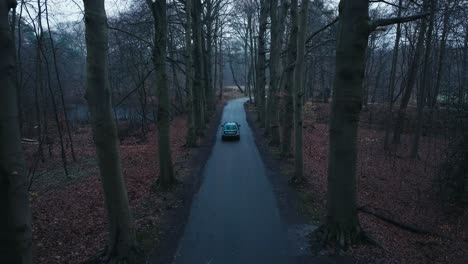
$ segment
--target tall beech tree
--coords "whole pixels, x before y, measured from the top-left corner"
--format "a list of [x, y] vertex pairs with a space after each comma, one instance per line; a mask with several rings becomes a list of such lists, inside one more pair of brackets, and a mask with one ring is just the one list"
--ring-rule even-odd
[[283, 102], [283, 109], [282, 113], [283, 117], [283, 122], [280, 152], [282, 156], [288, 156], [291, 152], [291, 134], [293, 126], [293, 99], [292, 97], [294, 81], [294, 73], [297, 54], [297, 43], [298, 19], [297, 10], [298, 0], [291, 0], [290, 5], [290, 27], [289, 40], [287, 48], [287, 57], [286, 64], [284, 68], [284, 75], [286, 79], [282, 83], [282, 91], [284, 91]]
[[340, 248], [346, 248], [362, 239], [362, 233], [357, 214], [356, 191], [357, 132], [359, 117], [362, 105], [362, 87], [365, 65], [365, 55], [367, 47], [369, 34], [379, 27], [414, 20], [419, 18], [423, 15], [400, 18], [381, 19], [370, 21], [369, 16], [369, 0], [341, 0], [339, 6], [339, 23], [337, 33], [336, 56], [336, 64], [329, 130], [328, 190], [327, 195], [328, 209], [325, 223], [318, 231], [319, 238]]
[[264, 122], [266, 107], [265, 93], [266, 77], [266, 34], [268, 15], [269, 1], [265, 0], [260, 0], [260, 7], [259, 27], [258, 36], [257, 55], [256, 72], [257, 70], [256, 79], [256, 88], [258, 96], [255, 100], [257, 104], [258, 113], [258, 117], [261, 125], [263, 126]]
[[159, 153], [159, 162], [160, 174], [158, 182], [162, 187], [168, 187], [175, 183], [171, 153], [170, 142], [170, 103], [168, 86], [167, 81], [166, 66], [167, 44], [167, 19], [166, 12], [167, 7], [166, 0], [147, 0], [147, 4], [151, 11], [154, 19], [154, 35], [153, 58], [153, 62], [156, 73], [156, 81], [158, 101], [157, 112], [157, 118]]
[[109, 227], [109, 240], [106, 248], [105, 257], [105, 262], [117, 263], [128, 262], [132, 263], [136, 261], [136, 241], [134, 225], [129, 206], [126, 188], [123, 178], [120, 159], [119, 142], [115, 123], [112, 112], [111, 93], [108, 72], [108, 33], [107, 18], [104, 5], [104, 0], [84, 0], [87, 55], [86, 60], [86, 98], [88, 102], [91, 118], [94, 141], [96, 146], [97, 157], [108, 217]]
[[0, 2], [0, 81], [1, 85], [0, 92], [0, 207], [2, 211], [2, 217], [0, 217], [0, 263], [32, 263], [32, 255], [31, 246], [32, 242], [31, 213], [29, 204], [28, 183], [28, 179], [25, 160], [21, 144], [20, 131], [17, 100], [16, 77], [16, 65], [14, 36], [9, 25], [9, 14], [11, 9], [15, 10], [17, 2], [14, 0], [4, 0]]
[[195, 119], [195, 103], [193, 89], [193, 62], [192, 31], [192, 20], [191, 16], [192, 8], [192, 0], [186, 0], [185, 5], [186, 18], [185, 35], [185, 66], [186, 85], [188, 109], [188, 126], [187, 137], [186, 142], [187, 146], [191, 147], [196, 145], [197, 137]]
[[280, 0], [281, 2], [278, 7], [278, 0], [270, 0], [270, 7], [271, 28], [270, 33], [271, 40], [270, 49], [270, 59], [269, 63], [270, 73], [270, 80], [269, 84], [267, 105], [265, 119], [266, 132], [270, 133], [271, 139], [270, 144], [273, 146], [279, 146], [280, 142], [279, 120], [278, 103], [278, 97], [280, 78], [279, 79], [280, 71], [280, 61], [282, 42], [284, 31], [285, 23], [284, 23], [286, 16], [288, 4], [286, 0]]
[[293, 99], [294, 125], [293, 123], [294, 131], [294, 144], [295, 148], [294, 159], [294, 172], [293, 181], [299, 182], [303, 181], [303, 105], [303, 101], [305, 81], [305, 64], [304, 60], [305, 52], [305, 37], [307, 30], [308, 4], [309, 0], [302, 0], [298, 25], [297, 47], [297, 51], [294, 72], [293, 86], [292, 93]]
[[203, 135], [204, 130], [206, 121], [206, 111], [205, 88], [206, 83], [205, 76], [205, 61], [204, 59], [202, 42], [204, 41], [203, 36], [203, 26], [201, 16], [203, 10], [201, 0], [192, 0], [192, 11], [191, 15], [192, 21], [193, 48], [192, 46], [193, 54], [193, 61], [199, 63], [198, 67], [194, 67], [194, 76], [197, 76], [193, 80], [193, 94], [194, 98], [195, 120], [197, 135], [199, 136]]

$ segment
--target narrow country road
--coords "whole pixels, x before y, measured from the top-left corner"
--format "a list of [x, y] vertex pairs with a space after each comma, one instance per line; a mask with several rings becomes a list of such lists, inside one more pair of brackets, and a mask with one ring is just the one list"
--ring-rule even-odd
[[252, 132], [247, 122], [243, 105], [246, 99], [237, 99], [230, 102], [225, 106], [221, 122], [232, 121], [241, 123], [241, 141], [234, 141], [222, 142], [219, 127], [217, 137], [217, 141], [203, 171], [203, 182], [198, 193], [194, 197], [189, 218], [183, 235], [180, 241], [174, 262], [178, 264], [271, 264], [284, 264], [293, 263], [293, 259], [288, 241], [288, 229], [286, 224], [282, 221], [272, 187], [266, 173], [265, 167], [254, 140]]

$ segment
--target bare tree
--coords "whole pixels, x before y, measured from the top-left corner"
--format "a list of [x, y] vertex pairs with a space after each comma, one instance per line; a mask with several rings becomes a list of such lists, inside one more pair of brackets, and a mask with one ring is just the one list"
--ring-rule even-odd
[[283, 123], [281, 143], [281, 150], [280, 152], [282, 156], [288, 156], [291, 152], [291, 134], [293, 126], [293, 91], [294, 79], [294, 73], [297, 56], [297, 51], [298, 19], [297, 10], [298, 0], [291, 0], [290, 7], [290, 15], [291, 19], [290, 26], [289, 40], [287, 48], [287, 54], [286, 64], [284, 67], [284, 71], [285, 81], [281, 82], [283, 84], [281, 88], [284, 92], [283, 99], [283, 108], [282, 112], [283, 116]]
[[1, 239], [0, 248], [0, 262], [5, 263], [32, 263], [32, 253], [31, 249], [32, 243], [31, 213], [29, 204], [28, 181], [26, 169], [26, 164], [21, 144], [19, 125], [16, 84], [16, 66], [14, 37], [12, 34], [9, 23], [9, 13], [11, 9], [15, 10], [17, 2], [14, 0], [0, 1], [0, 81], [2, 84], [0, 91], [0, 207], [3, 213], [0, 222], [0, 235]]
[[87, 55], [86, 66], [87, 72], [86, 89], [86, 98], [88, 102], [91, 116], [93, 132], [102, 184], [109, 223], [109, 239], [105, 254], [105, 261], [114, 263], [128, 262], [133, 264], [136, 260], [136, 241], [134, 225], [129, 206], [127, 194], [121, 167], [119, 145], [116, 126], [112, 114], [111, 93], [109, 83], [108, 68], [108, 37], [107, 18], [104, 6], [104, 0], [84, 0]]
[[296, 64], [294, 70], [293, 102], [294, 122], [294, 145], [295, 149], [294, 162], [294, 172], [293, 181], [298, 182], [303, 181], [303, 168], [304, 164], [303, 157], [303, 103], [304, 97], [305, 75], [305, 37], [307, 30], [308, 0], [302, 0], [301, 4], [298, 33], [297, 42], [297, 47]]
[[146, 0], [153, 16], [155, 25], [154, 28], [154, 37], [153, 60], [155, 71], [156, 69], [158, 98], [159, 100], [157, 113], [158, 117], [158, 129], [159, 159], [160, 175], [158, 181], [161, 186], [168, 187], [175, 183], [171, 153], [170, 140], [170, 106], [165, 63], [166, 63], [167, 45], [167, 27], [166, 4], [166, 0], [155, 0], [157, 1]]
[[380, 27], [417, 19], [422, 17], [422, 15], [400, 18], [380, 19], [371, 21], [368, 14], [369, 4], [368, 0], [341, 0], [339, 6], [339, 21], [336, 49], [336, 65], [329, 131], [328, 189], [327, 194], [327, 215], [325, 223], [317, 232], [320, 238], [326, 242], [334, 245], [338, 248], [346, 248], [363, 239], [363, 235], [357, 213], [356, 177], [357, 151], [357, 132], [360, 112], [362, 107], [362, 86], [365, 67], [365, 54], [368, 43], [368, 38], [370, 33]]
[[266, 67], [266, 35], [267, 23], [268, 17], [269, 1], [265, 0], [260, 0], [260, 14], [259, 23], [257, 56], [256, 72], [257, 70], [256, 79], [256, 89], [258, 94], [258, 98], [254, 98], [257, 103], [258, 115], [260, 123], [262, 126], [265, 124], [266, 102], [265, 97], [266, 73], [265, 75]]
[[192, 20], [191, 16], [192, 10], [192, 0], [186, 0], [185, 8], [186, 16], [185, 39], [186, 37], [185, 46], [185, 59], [186, 57], [185, 64], [186, 85], [188, 108], [188, 131], [186, 143], [189, 147], [196, 145], [197, 135], [196, 131], [195, 116], [195, 104], [193, 88], [193, 61], [192, 54], [193, 56], [192, 37]]

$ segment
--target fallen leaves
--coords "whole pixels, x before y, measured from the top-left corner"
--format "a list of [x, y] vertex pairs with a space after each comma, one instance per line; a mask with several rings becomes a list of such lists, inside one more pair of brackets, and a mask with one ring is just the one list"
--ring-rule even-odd
[[[60, 174], [60, 180], [51, 180], [45, 176], [36, 180], [33, 186], [35, 190], [31, 194], [31, 200], [33, 223], [33, 248], [35, 263], [79, 263], [88, 259], [96, 254], [105, 247], [107, 236], [107, 220], [101, 184], [95, 162], [82, 162], [91, 159], [95, 159], [94, 147], [90, 130], [82, 127], [79, 134], [74, 135], [75, 142], [75, 150], [80, 161], [77, 169], [82, 175], [71, 181], [66, 180], [64, 175]], [[130, 206], [134, 212], [140, 209], [150, 194], [150, 188], [158, 176], [157, 132], [154, 126], [147, 136], [147, 140], [143, 142], [135, 137], [126, 138], [120, 146], [123, 173], [125, 178]], [[176, 117], [171, 124], [171, 144], [174, 163], [188, 155], [189, 149], [183, 147], [187, 130], [185, 117]], [[153, 215], [144, 215], [141, 219], [136, 217], [136, 228], [140, 228], [157, 225], [159, 218]], [[57, 149], [53, 149], [54, 157], [40, 164], [39, 171], [51, 170], [60, 165]], [[33, 160], [35, 149], [26, 147], [26, 151], [29, 161]], [[155, 215], [163, 213], [159, 208], [154, 208]], [[156, 206], [158, 201], [154, 201]]]
[[[403, 230], [371, 215], [359, 213], [360, 221], [363, 228], [368, 234], [382, 245], [382, 249], [367, 245], [359, 245], [352, 249], [351, 253], [359, 263], [465, 263], [468, 258], [468, 245], [464, 240], [468, 235], [468, 212], [464, 211], [454, 214], [452, 209], [448, 209], [438, 199], [434, 182], [437, 169], [443, 158], [443, 154], [447, 144], [444, 139], [429, 137], [422, 137], [420, 148], [421, 159], [412, 159], [408, 157], [411, 135], [403, 135], [401, 146], [396, 156], [392, 157], [385, 155], [383, 151], [384, 131], [374, 129], [369, 124], [368, 128], [360, 126], [358, 140], [358, 166], [357, 170], [358, 184], [358, 205], [385, 211], [388, 216], [405, 224], [417, 226], [449, 238], [447, 239], [417, 234]], [[329, 107], [325, 103], [316, 105], [306, 105], [305, 122], [316, 122], [313, 129], [304, 129], [304, 146], [305, 174], [308, 179], [308, 183], [305, 188], [306, 192], [314, 196], [314, 200], [319, 201], [324, 213], [326, 201], [327, 181], [328, 149], [328, 128], [327, 123]]]

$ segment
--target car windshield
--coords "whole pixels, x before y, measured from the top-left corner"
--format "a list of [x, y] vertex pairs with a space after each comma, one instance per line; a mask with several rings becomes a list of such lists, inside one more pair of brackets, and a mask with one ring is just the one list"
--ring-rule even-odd
[[237, 125], [232, 124], [228, 124], [224, 126], [224, 129], [227, 130], [237, 130]]

